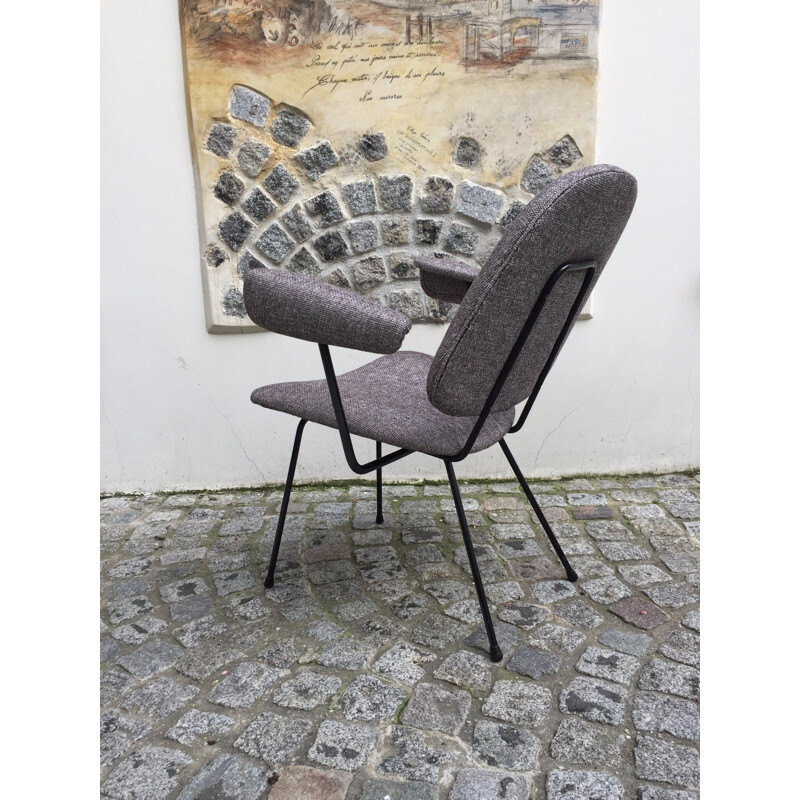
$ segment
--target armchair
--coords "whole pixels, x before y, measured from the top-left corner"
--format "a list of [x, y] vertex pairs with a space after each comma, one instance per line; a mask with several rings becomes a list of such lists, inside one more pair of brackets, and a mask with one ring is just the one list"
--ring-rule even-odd
[[[325, 379], [267, 385], [252, 391], [252, 402], [299, 418], [265, 586], [272, 587], [304, 425], [310, 421], [338, 429], [348, 465], [357, 474], [377, 473], [377, 525], [382, 522], [382, 468], [416, 451], [444, 461], [493, 659], [502, 660], [453, 466], [470, 454], [499, 444], [571, 582], [577, 577], [505, 441], [505, 435], [519, 431], [580, 310], [608, 260], [630, 216], [636, 197], [636, 179], [619, 168], [601, 164], [569, 173], [544, 190], [519, 213], [480, 271], [454, 259], [418, 257], [422, 289], [432, 297], [461, 304], [435, 356], [398, 350], [412, 323], [403, 314], [312, 278], [264, 269], [249, 270], [244, 281], [245, 306], [253, 322], [269, 330], [318, 343]], [[347, 374], [336, 376], [328, 346], [332, 344], [384, 355]], [[362, 465], [354, 456], [352, 434], [376, 441], [376, 458]], [[383, 456], [383, 443], [399, 448]], [[515, 405], [525, 403], [515, 423]]]

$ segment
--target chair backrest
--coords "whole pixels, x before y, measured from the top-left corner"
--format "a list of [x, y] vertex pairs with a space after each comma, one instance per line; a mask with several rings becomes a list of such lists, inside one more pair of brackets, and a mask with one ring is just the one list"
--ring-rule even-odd
[[[432, 362], [427, 383], [428, 398], [435, 407], [451, 416], [479, 415], [543, 287], [554, 272], [565, 264], [594, 261], [598, 265], [590, 289], [599, 277], [625, 227], [636, 200], [637, 184], [632, 175], [615, 166], [597, 165], [570, 172], [546, 188], [522, 210], [503, 236], [464, 298]], [[504, 411], [529, 397], [545, 368], [582, 286], [585, 272], [568, 272], [557, 282], [491, 410]]]

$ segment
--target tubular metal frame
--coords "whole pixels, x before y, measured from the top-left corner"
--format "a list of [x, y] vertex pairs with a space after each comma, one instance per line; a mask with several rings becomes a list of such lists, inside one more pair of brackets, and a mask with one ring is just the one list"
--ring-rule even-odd
[[[456, 455], [441, 458], [445, 466], [488, 638], [490, 657], [495, 662], [502, 661], [503, 654], [497, 640], [453, 466], [469, 454], [547, 302], [558, 281], [569, 272], [586, 272], [583, 282], [546, 363], [520, 415], [508, 432], [515, 433], [521, 429], [575, 319], [584, 304], [597, 269], [595, 261], [565, 264], [552, 273], [525, 322], [501, 370], [465, 443]], [[352, 471], [360, 475], [376, 472], [376, 524], [383, 524], [382, 495], [382, 468], [417, 451], [401, 448], [383, 456], [381, 442], [376, 440], [376, 458], [362, 465], [356, 458], [328, 345], [318, 343], [324, 371], [346, 460]], [[267, 589], [272, 587], [303, 431], [308, 420], [302, 419], [298, 423], [268, 570], [264, 584]], [[569, 580], [573, 582], [578, 579], [512, 454], [505, 439], [501, 437], [499, 444], [561, 563]]]

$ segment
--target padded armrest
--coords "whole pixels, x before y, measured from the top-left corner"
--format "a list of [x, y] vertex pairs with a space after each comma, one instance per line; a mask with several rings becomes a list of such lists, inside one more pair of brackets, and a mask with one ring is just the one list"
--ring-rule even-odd
[[345, 289], [336, 287], [314, 278], [278, 270], [255, 268], [245, 275], [243, 293], [246, 310], [252, 321], [265, 329], [304, 340], [376, 353], [387, 354], [397, 352], [411, 327], [411, 320], [403, 314]]
[[478, 274], [480, 270], [461, 261], [429, 256], [421, 256], [414, 259], [415, 265], [419, 268], [421, 286], [427, 295], [433, 298], [453, 303], [460, 303]]

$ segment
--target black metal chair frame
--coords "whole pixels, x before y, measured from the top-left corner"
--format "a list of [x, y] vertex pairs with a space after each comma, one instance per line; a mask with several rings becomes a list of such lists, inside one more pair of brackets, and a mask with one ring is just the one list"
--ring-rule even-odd
[[[455, 474], [453, 464], [467, 458], [489, 414], [558, 281], [569, 272], [585, 272], [583, 282], [541, 374], [519, 417], [508, 432], [515, 433], [521, 429], [574, 321], [584, 304], [597, 268], [595, 261], [565, 264], [552, 273], [524, 324], [467, 440], [459, 452], [451, 457], [442, 457], [446, 470], [489, 642], [489, 650], [492, 661], [502, 661], [503, 654], [496, 636]], [[377, 490], [377, 504], [376, 525], [383, 522], [382, 499], [382, 468], [415, 452], [407, 449], [399, 449], [382, 457], [381, 441], [376, 442], [376, 458], [364, 464], [359, 463], [355, 454], [328, 345], [318, 344], [346, 460], [353, 472], [360, 475], [376, 472]], [[301, 419], [297, 427], [267, 575], [264, 584], [267, 589], [272, 587], [303, 431], [308, 420]], [[512, 454], [503, 437], [499, 444], [561, 563], [569, 580], [573, 582], [578, 579]]]

